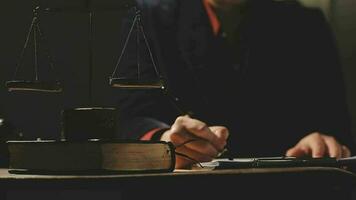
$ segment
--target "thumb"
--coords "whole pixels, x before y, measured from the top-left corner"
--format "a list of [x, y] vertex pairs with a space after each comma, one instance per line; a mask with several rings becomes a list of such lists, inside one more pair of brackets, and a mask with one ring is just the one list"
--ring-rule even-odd
[[212, 132], [220, 139], [227, 140], [229, 136], [229, 131], [226, 127], [220, 126], [212, 126], [210, 127], [209, 127]]
[[227, 140], [229, 136], [229, 132], [227, 128], [222, 126], [212, 126], [208, 128], [212, 131], [212, 132], [218, 139], [220, 145], [220, 149], [217, 150], [222, 151], [225, 147], [227, 143]]
[[304, 148], [301, 146], [298, 145], [290, 149], [286, 152], [286, 156], [289, 157], [300, 157], [304, 156], [308, 154], [308, 151]]

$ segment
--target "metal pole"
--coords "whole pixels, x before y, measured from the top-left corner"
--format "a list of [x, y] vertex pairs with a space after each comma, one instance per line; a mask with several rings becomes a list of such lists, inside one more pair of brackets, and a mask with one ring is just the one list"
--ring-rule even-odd
[[89, 75], [88, 82], [88, 92], [89, 104], [93, 104], [93, 62], [93, 12], [91, 9], [91, 0], [86, 0], [86, 7], [89, 13], [89, 19], [88, 26], [89, 24], [88, 35], [88, 71]]

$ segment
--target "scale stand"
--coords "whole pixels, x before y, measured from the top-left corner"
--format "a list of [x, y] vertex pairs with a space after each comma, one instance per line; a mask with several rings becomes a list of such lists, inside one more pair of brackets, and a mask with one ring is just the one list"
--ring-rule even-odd
[[[133, 22], [126, 39], [114, 71], [109, 79], [109, 83], [111, 87], [115, 88], [133, 90], [161, 90], [163, 94], [167, 97], [172, 104], [181, 115], [193, 115], [192, 111], [188, 111], [180, 104], [180, 100], [171, 93], [166, 85], [163, 77], [160, 73], [156, 64], [154, 60], [152, 51], [146, 36], [142, 22], [142, 18], [141, 11], [135, 7], [135, 15], [133, 19]], [[128, 78], [122, 77], [114, 78], [117, 72], [127, 48], [134, 29], [136, 29], [137, 34], [136, 37], [136, 52], [137, 78]], [[156, 75], [158, 80], [144, 80], [140, 78], [141, 69], [141, 65], [140, 58], [141, 60], [140, 49], [140, 35], [142, 36], [145, 45], [148, 51], [150, 59]]]
[[[6, 82], [6, 86], [9, 92], [14, 91], [33, 91], [40, 92], [57, 93], [62, 92], [62, 88], [59, 81], [41, 81], [39, 75], [39, 46], [40, 42], [44, 43], [43, 48], [44, 46], [44, 53], [48, 60], [51, 70], [54, 71], [54, 64], [49, 50], [46, 46], [47, 42], [43, 33], [40, 28], [40, 8], [38, 5], [33, 11], [33, 17], [26, 39], [24, 46], [22, 50], [20, 58], [16, 68], [13, 80]], [[17, 77], [19, 71], [23, 64], [24, 58], [28, 49], [30, 40], [31, 39], [31, 35], [33, 35], [34, 51], [34, 60], [35, 80], [18, 80]]]

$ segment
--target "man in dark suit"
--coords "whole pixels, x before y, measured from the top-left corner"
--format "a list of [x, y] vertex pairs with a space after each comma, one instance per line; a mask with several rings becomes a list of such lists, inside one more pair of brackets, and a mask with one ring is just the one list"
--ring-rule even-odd
[[[199, 161], [208, 161], [217, 156], [227, 144], [233, 156], [244, 157], [271, 156], [288, 155], [286, 156], [341, 157], [350, 156], [353, 146], [353, 140], [350, 131], [350, 121], [348, 116], [340, 64], [333, 35], [323, 15], [319, 10], [306, 8], [295, 1], [247, 0], [140, 0], [138, 2], [143, 12], [147, 32], [159, 65], [166, 80], [170, 93], [179, 99], [179, 105], [195, 115], [182, 116], [161, 91], [142, 91], [123, 93], [119, 103], [121, 112], [122, 132], [126, 137], [150, 140], [164, 140], [179, 145], [192, 139], [198, 139], [179, 147], [176, 151]], [[193, 161], [181, 156], [177, 156], [177, 168], [189, 166]], [[155, 73], [146, 72], [140, 77], [152, 79]]]

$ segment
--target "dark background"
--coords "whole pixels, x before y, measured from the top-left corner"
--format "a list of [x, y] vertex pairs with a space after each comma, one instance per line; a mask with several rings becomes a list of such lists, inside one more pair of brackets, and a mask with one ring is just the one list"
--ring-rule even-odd
[[[90, 72], [89, 63], [89, 15], [85, 12], [65, 12], [45, 13], [40, 16], [40, 25], [45, 34], [55, 62], [56, 75], [63, 84], [63, 93], [52, 94], [29, 92], [7, 92], [4, 81], [11, 80], [32, 19], [32, 9], [36, 3], [26, 0], [2, 0], [1, 24], [2, 29], [0, 33], [0, 82], [0, 115], [14, 124], [28, 138], [58, 138], [60, 134], [60, 116], [61, 110], [70, 108], [94, 106], [105, 107], [115, 106], [115, 100], [118, 93], [116, 89], [109, 87], [109, 77], [113, 71], [123, 42], [123, 36], [121, 19], [128, 14], [128, 10], [97, 12], [93, 13], [93, 26], [94, 36], [93, 47], [92, 94], [90, 99], [89, 84], [89, 76]], [[83, 0], [66, 0], [47, 0], [40, 3], [43, 8], [48, 7], [57, 8], [72, 7], [85, 8], [87, 3]], [[19, 78], [30, 80], [34, 77], [33, 49], [29, 49], [23, 66]], [[92, 8], [117, 7], [120, 1], [110, 0], [92, 1]], [[53, 73], [49, 73], [48, 66], [45, 62], [40, 68], [40, 78], [49, 79], [53, 77]]]
[[[127, 15], [127, 11], [94, 12], [94, 21], [93, 62], [92, 99], [89, 98], [89, 51], [88, 40], [89, 20], [88, 13], [81, 12], [77, 13], [64, 12], [44, 14], [41, 17], [41, 27], [45, 33], [55, 61], [56, 75], [62, 82], [64, 91], [59, 94], [29, 93], [18, 92], [8, 93], [5, 87], [5, 81], [11, 80], [32, 18], [32, 10], [35, 4], [32, 0], [1, 0], [0, 21], [1, 25], [0, 38], [0, 116], [11, 121], [26, 138], [60, 138], [60, 112], [64, 109], [78, 107], [96, 106], [105, 107], [116, 106], [115, 100], [119, 94], [117, 90], [109, 87], [108, 79], [114, 68], [122, 46], [124, 33], [121, 22], [122, 17]], [[344, 68], [345, 79], [350, 111], [353, 120], [354, 134], [356, 130], [356, 68], [356, 58], [353, 54], [356, 44], [356, 25], [353, 21], [356, 17], [356, 6], [354, 0], [345, 0], [339, 1], [331, 0], [331, 7], [326, 12], [337, 37]], [[86, 4], [85, 0], [42, 0], [43, 7], [80, 7], [85, 8]], [[33, 58], [30, 53], [27, 58], [21, 74], [28, 79], [32, 78], [33, 70]], [[104, 6], [111, 7], [117, 7], [123, 0], [92, 0], [95, 9]], [[48, 69], [46, 65], [40, 67], [41, 76], [49, 78], [53, 76], [48, 74]]]

